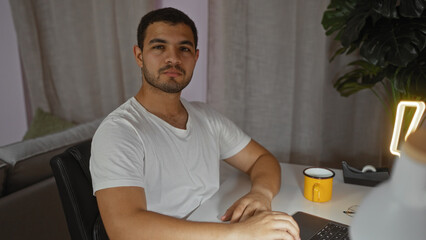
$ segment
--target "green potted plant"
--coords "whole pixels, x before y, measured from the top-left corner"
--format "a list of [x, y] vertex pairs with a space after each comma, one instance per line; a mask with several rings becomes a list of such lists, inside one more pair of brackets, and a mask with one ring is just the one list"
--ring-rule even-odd
[[322, 17], [322, 24], [328, 36], [332, 35], [336, 41], [341, 42], [341, 47], [335, 52], [330, 61], [338, 55], [346, 54], [359, 54], [360, 58], [348, 64], [350, 70], [338, 77], [334, 84], [334, 86], [342, 96], [348, 96], [365, 89], [371, 89], [389, 111], [391, 119], [395, 119], [395, 112], [397, 104], [402, 100], [417, 100], [426, 101], [426, 0], [332, 0]]

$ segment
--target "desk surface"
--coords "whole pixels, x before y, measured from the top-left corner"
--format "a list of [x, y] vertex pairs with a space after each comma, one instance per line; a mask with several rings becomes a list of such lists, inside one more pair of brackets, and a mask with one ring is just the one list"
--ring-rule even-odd
[[[318, 203], [312, 202], [304, 198], [303, 193], [304, 181], [303, 170], [308, 166], [283, 163], [281, 163], [282, 180], [280, 193], [273, 199], [272, 206], [272, 210], [285, 212], [291, 215], [298, 211], [303, 211], [312, 214], [350, 225], [353, 218], [343, 213], [343, 211], [354, 205], [359, 205], [366, 194], [373, 188], [363, 186], [348, 184], [344, 184], [342, 170], [333, 169], [336, 174], [333, 181], [333, 195], [330, 201], [323, 203]], [[188, 217], [188, 220], [197, 221], [220, 222], [219, 218], [223, 215], [229, 206], [249, 191], [251, 186], [249, 178], [243, 174], [237, 174], [230, 177], [222, 183], [218, 192], [205, 202]]]

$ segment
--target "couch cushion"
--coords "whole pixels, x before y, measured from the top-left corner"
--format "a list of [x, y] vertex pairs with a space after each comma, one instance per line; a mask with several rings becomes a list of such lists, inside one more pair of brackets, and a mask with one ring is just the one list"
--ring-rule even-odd
[[83, 141], [90, 139], [93, 135], [102, 120], [102, 118], [94, 121], [76, 126], [60, 132], [37, 138], [27, 140], [9, 145], [0, 148], [0, 158], [10, 165], [6, 179], [5, 189], [4, 194], [9, 194], [25, 187], [52, 176], [51, 170], [49, 162], [52, 157], [64, 151], [69, 147]]
[[3, 194], [3, 192], [5, 184], [6, 175], [9, 165], [5, 162], [1, 160], [0, 161], [0, 198]]
[[36, 240], [71, 240], [70, 235], [68, 231], [65, 217], [62, 208], [59, 193], [54, 178], [52, 177], [34, 184], [24, 189], [0, 198], [0, 239], [5, 240], [25, 240], [29, 239]]
[[75, 126], [75, 124], [67, 121], [50, 113], [46, 112], [39, 108], [38, 108], [28, 130], [22, 140], [27, 140], [51, 134], [62, 131]]

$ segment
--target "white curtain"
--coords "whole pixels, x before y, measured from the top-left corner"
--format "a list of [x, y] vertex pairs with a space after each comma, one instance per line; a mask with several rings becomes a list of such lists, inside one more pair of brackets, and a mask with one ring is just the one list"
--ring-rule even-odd
[[299, 0], [210, 0], [209, 5], [208, 103], [232, 119], [256, 140], [262, 144], [278, 157], [280, 161], [321, 166], [340, 167], [343, 160], [357, 167], [367, 164], [386, 165], [388, 140], [390, 135], [383, 107], [370, 91], [364, 91], [347, 98], [341, 96], [333, 87], [333, 81], [350, 59], [344, 58], [337, 59], [330, 64], [328, 60], [336, 46], [326, 35], [321, 25], [322, 15], [328, 4], [328, 0], [303, 1]]
[[29, 99], [33, 112], [39, 107], [56, 115], [75, 122], [85, 122], [103, 116], [111, 111], [137, 92], [141, 84], [141, 75], [133, 58], [132, 48], [136, 41], [137, 27], [141, 17], [155, 7], [155, 0], [128, 0], [124, 1], [116, 0], [86, 0], [82, 1], [30, 0], [10, 0], [17, 36], [24, 77], [27, 87]]

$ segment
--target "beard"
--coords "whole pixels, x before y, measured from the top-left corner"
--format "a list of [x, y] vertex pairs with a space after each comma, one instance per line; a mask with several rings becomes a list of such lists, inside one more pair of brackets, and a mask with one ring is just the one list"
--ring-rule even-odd
[[[190, 82], [192, 77], [192, 72], [187, 78], [186, 74], [186, 71], [183, 69], [178, 65], [167, 65], [163, 67], [158, 70], [158, 75], [156, 76], [152, 73], [146, 68], [146, 65], [143, 61], [142, 69], [141, 67], [142, 74], [147, 83], [155, 88], [167, 93], [178, 93], [182, 91], [189, 83]], [[174, 68], [180, 72], [181, 72], [183, 77], [183, 81], [180, 83], [176, 81], [175, 77], [170, 77], [166, 80], [161, 81], [160, 79], [161, 73], [169, 69]]]

